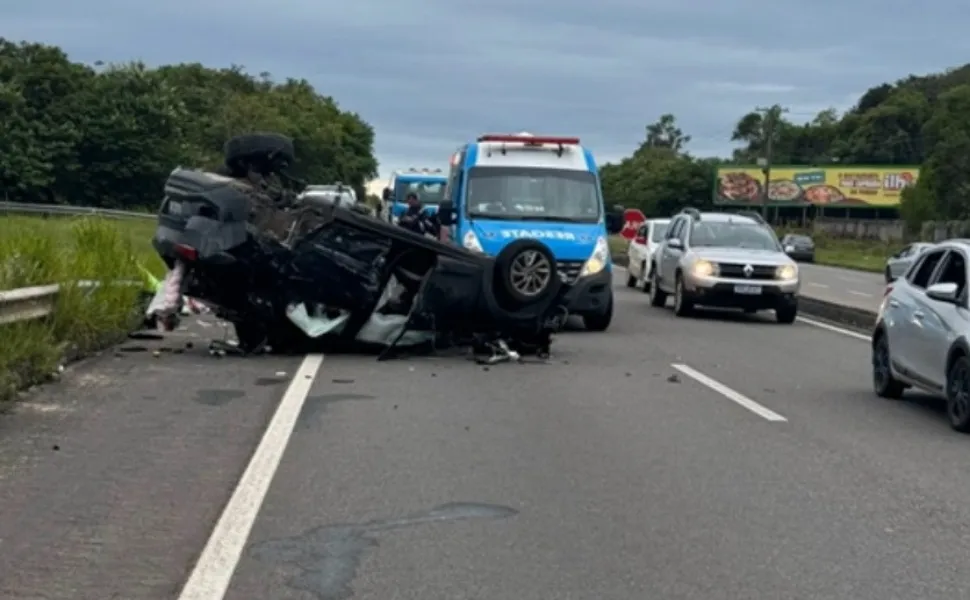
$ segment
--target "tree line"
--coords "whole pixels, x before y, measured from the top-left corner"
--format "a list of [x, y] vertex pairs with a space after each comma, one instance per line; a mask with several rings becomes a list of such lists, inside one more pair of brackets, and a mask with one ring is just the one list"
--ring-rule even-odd
[[122, 209], [157, 208], [164, 180], [176, 165], [215, 168], [222, 163], [223, 144], [230, 136], [251, 131], [278, 131], [293, 138], [298, 152], [292, 175], [312, 183], [340, 182], [355, 186], [363, 199], [365, 182], [377, 175], [373, 128], [357, 114], [341, 110], [333, 99], [320, 93], [305, 80], [274, 81], [269, 73], [251, 76], [240, 66], [216, 70], [199, 64], [182, 64], [150, 68], [139, 62], [115, 65], [73, 63], [61, 49], [49, 45], [0, 39], [0, 194], [8, 201], [72, 204]]
[[639, 208], [649, 215], [667, 215], [686, 205], [705, 207], [712, 203], [716, 167], [727, 164], [752, 164], [766, 155], [770, 139], [773, 164], [796, 165], [921, 165], [921, 172], [917, 184], [903, 191], [899, 214], [914, 228], [928, 220], [950, 221], [970, 219], [970, 64], [941, 73], [922, 76], [913, 75], [893, 83], [884, 83], [866, 91], [853, 108], [840, 115], [833, 109], [821, 111], [808, 123], [797, 123], [787, 118], [785, 109], [778, 105], [744, 114], [736, 123], [730, 140], [739, 145], [728, 158], [696, 158], [686, 150], [690, 137], [678, 127], [675, 116], [668, 114], [646, 127], [644, 140], [631, 156], [601, 169], [605, 196], [613, 203]]

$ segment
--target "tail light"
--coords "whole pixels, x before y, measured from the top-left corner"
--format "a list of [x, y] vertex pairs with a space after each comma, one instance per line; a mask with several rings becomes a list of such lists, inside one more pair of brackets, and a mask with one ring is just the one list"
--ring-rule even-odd
[[646, 244], [646, 237], [642, 236], [639, 236], [635, 237], [634, 242], [638, 244]]
[[193, 247], [183, 244], [176, 244], [174, 248], [175, 253], [182, 259], [187, 262], [195, 262], [198, 258], [198, 251]]

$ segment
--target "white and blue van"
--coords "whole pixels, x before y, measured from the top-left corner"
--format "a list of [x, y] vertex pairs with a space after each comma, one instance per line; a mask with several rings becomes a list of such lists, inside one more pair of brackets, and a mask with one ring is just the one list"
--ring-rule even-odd
[[407, 211], [407, 196], [412, 193], [417, 195], [423, 206], [423, 212], [434, 215], [444, 197], [444, 193], [447, 176], [439, 169], [412, 169], [405, 171], [397, 171], [392, 174], [387, 187], [383, 191], [383, 199], [385, 203], [387, 220], [395, 222]]
[[494, 256], [514, 240], [525, 238], [541, 240], [554, 253], [560, 277], [574, 286], [567, 305], [571, 313], [581, 316], [587, 329], [604, 332], [609, 326], [613, 315], [612, 264], [607, 237], [622, 228], [622, 217], [606, 212], [597, 167], [592, 153], [581, 145], [578, 138], [538, 136], [527, 134], [504, 135], [490, 134], [464, 145], [453, 155], [442, 209], [451, 215], [440, 220], [448, 225], [454, 242], [470, 250]]

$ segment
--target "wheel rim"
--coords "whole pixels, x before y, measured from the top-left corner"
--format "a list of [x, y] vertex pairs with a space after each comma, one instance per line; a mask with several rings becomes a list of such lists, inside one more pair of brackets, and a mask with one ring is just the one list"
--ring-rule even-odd
[[884, 337], [879, 340], [873, 353], [873, 378], [874, 386], [878, 389], [882, 389], [889, 380], [891, 375], [888, 343]]
[[518, 292], [525, 296], [532, 297], [542, 293], [547, 287], [552, 276], [552, 269], [549, 260], [540, 252], [533, 250], [527, 250], [514, 258], [512, 262], [510, 277], [512, 287]]
[[953, 422], [964, 422], [970, 413], [970, 369], [968, 369], [965, 362], [961, 360], [954, 367], [949, 378], [948, 385], [948, 411]]

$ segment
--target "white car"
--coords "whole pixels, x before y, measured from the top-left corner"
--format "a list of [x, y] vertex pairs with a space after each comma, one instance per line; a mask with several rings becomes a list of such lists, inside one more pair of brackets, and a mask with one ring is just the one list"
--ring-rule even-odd
[[627, 286], [631, 288], [639, 288], [645, 293], [649, 292], [651, 277], [649, 270], [649, 265], [653, 264], [652, 258], [656, 250], [664, 239], [667, 228], [669, 224], [669, 219], [650, 219], [640, 225], [633, 240], [630, 241], [627, 252], [629, 261], [627, 269], [628, 273]]

